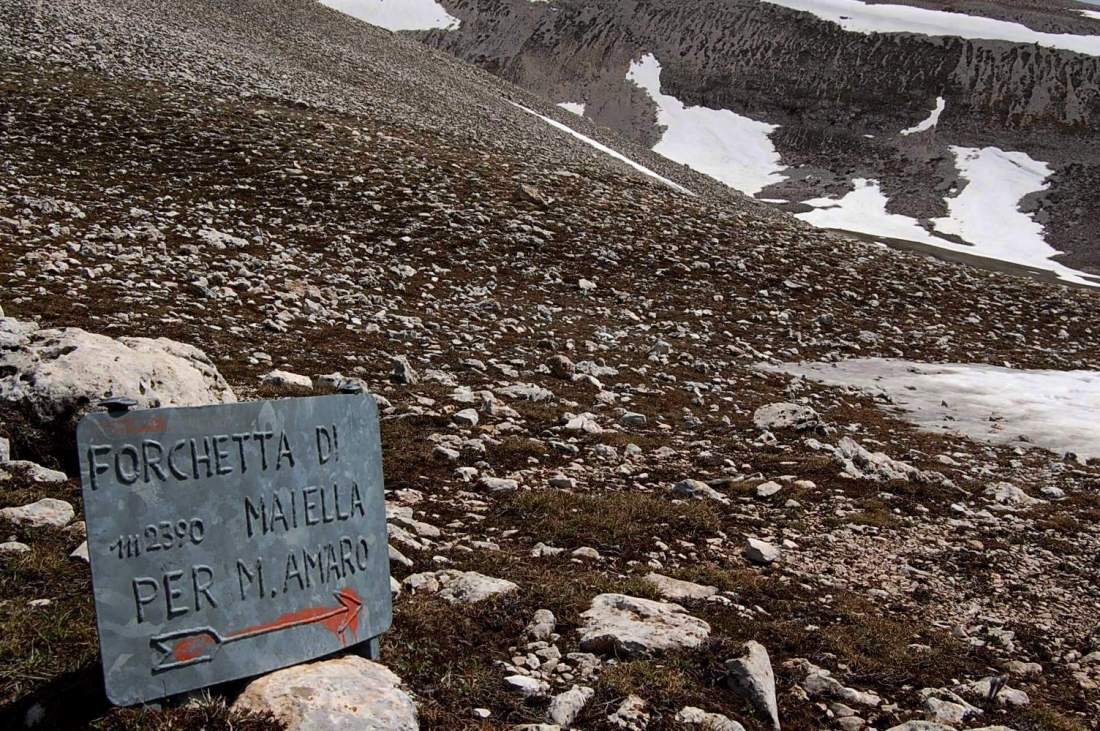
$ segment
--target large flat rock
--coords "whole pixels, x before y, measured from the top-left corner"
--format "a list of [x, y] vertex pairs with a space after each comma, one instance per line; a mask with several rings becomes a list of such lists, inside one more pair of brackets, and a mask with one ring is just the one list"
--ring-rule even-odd
[[590, 609], [583, 613], [580, 644], [583, 650], [633, 657], [651, 655], [670, 650], [696, 648], [709, 637], [710, 627], [708, 623], [689, 614], [678, 604], [650, 600], [619, 594], [601, 594], [594, 598]]
[[234, 704], [235, 709], [272, 713], [290, 731], [417, 731], [419, 727], [416, 706], [411, 697], [400, 688], [400, 678], [384, 666], [356, 656], [347, 657], [295, 666], [274, 672], [250, 683]]

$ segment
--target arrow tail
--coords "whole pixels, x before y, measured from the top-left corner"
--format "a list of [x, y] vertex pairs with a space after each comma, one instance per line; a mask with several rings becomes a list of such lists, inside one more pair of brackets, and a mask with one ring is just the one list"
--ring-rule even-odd
[[200, 627], [162, 634], [151, 638], [150, 644], [154, 652], [153, 672], [157, 673], [212, 661], [218, 650], [226, 641], [217, 631], [210, 627]]

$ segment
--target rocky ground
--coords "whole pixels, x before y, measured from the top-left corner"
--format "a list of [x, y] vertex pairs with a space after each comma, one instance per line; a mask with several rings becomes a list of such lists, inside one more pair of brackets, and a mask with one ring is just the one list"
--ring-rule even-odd
[[[945, 728], [1094, 729], [1100, 716], [1100, 638], [1096, 631], [1100, 467], [1058, 455], [922, 433], [884, 414], [869, 397], [759, 371], [758, 363], [874, 356], [1050, 368], [1100, 369], [1097, 295], [883, 249], [820, 232], [746, 202], [682, 194], [616, 167], [492, 98], [506, 86], [385, 34], [370, 32], [355, 48], [378, 73], [362, 83], [337, 71], [328, 86], [316, 84], [317, 49], [301, 38], [301, 58], [283, 49], [264, 53], [231, 34], [203, 40], [224, 7], [213, 1], [172, 4], [193, 19], [186, 54], [171, 46], [171, 7], [122, 0], [107, 4], [61, 2], [0, 38], [0, 369], [0, 432], [11, 444], [0, 470], [0, 693], [6, 727], [38, 719], [40, 728], [317, 728], [311, 715], [350, 700], [387, 714], [356, 728], [477, 728], [694, 729]], [[344, 378], [360, 378], [381, 401], [396, 622], [382, 642], [384, 668], [352, 656], [214, 690], [212, 697], [159, 709], [110, 709], [102, 696], [77, 484], [71, 477], [71, 417], [95, 391], [132, 377], [165, 402], [191, 399], [149, 375], [167, 366], [137, 357], [161, 336], [201, 349], [203, 355], [161, 343], [179, 373], [201, 372], [209, 400], [244, 399], [326, 392]], [[259, 39], [279, 28], [262, 13], [279, 8], [299, 22], [332, 16], [306, 2], [234, 2], [235, 23], [255, 22]], [[460, 92], [436, 103], [422, 90], [450, 74]], [[0, 18], [29, 18], [36, 4], [0, 0]], [[329, 695], [288, 693], [329, 683]], [[58, 391], [64, 373], [86, 385]]]

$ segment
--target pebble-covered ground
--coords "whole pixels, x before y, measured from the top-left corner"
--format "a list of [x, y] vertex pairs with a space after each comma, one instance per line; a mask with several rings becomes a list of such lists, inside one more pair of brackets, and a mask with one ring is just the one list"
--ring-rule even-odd
[[[276, 369], [309, 377], [316, 393], [347, 377], [361, 378], [381, 400], [396, 619], [383, 641], [383, 660], [415, 700], [421, 728], [502, 728], [551, 722], [584, 729], [771, 728], [768, 707], [736, 682], [764, 649], [773, 669], [778, 718], [786, 729], [890, 727], [930, 719], [950, 728], [1091, 729], [1100, 715], [1100, 636], [1097, 632], [1100, 468], [1058, 455], [922, 433], [886, 415], [865, 395], [759, 371], [757, 363], [873, 356], [1060, 369], [1100, 369], [1096, 293], [931, 260], [835, 237], [730, 196], [684, 196], [612, 162], [500, 100], [503, 93], [537, 106], [521, 92], [411, 43], [351, 24], [307, 1], [0, 2], [0, 305], [8, 319], [109, 335], [171, 338], [203, 349], [241, 399], [303, 394], [305, 383], [263, 377]], [[69, 555], [82, 544], [78, 486], [17, 464], [0, 468], [0, 508], [54, 497], [77, 508], [61, 526], [33, 526], [0, 512], [0, 539], [29, 547], [0, 554], [0, 701], [19, 718], [35, 702], [55, 727], [148, 728], [221, 727], [232, 714], [217, 702], [157, 711], [111, 711], [94, 688], [99, 669], [87, 566]], [[71, 469], [65, 432], [42, 430], [9, 409], [0, 419], [14, 456], [50, 468]], [[605, 627], [622, 616], [647, 618], [641, 640]], [[0, 349], [0, 383], [17, 376]]]

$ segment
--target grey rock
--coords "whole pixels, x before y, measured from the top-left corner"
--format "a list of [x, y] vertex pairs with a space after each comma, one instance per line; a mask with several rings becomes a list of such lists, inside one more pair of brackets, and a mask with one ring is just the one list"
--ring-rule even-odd
[[715, 595], [719, 592], [717, 587], [704, 585], [677, 579], [656, 573], [651, 573], [644, 577], [645, 581], [653, 586], [663, 598], [676, 601], [689, 599], [696, 600], [703, 600]]
[[633, 657], [645, 656], [676, 649], [689, 649], [699, 647], [709, 637], [710, 627], [708, 623], [689, 614], [680, 605], [643, 599], [620, 594], [601, 594], [594, 598], [590, 608], [582, 614], [580, 645], [583, 650]]
[[277, 388], [297, 388], [311, 390], [313, 389], [313, 382], [310, 377], [282, 370], [273, 370], [262, 377], [261, 384]]
[[404, 581], [404, 585], [415, 593], [426, 593], [437, 594], [442, 598], [453, 604], [469, 604], [485, 600], [492, 597], [517, 591], [519, 587], [513, 582], [488, 576], [472, 571], [443, 570], [434, 572], [427, 572], [410, 575]]
[[411, 365], [406, 356], [394, 356], [391, 360], [391, 381], [398, 384], [407, 385], [414, 385], [418, 383], [419, 379], [418, 375]]
[[782, 402], [765, 405], [759, 408], [754, 412], [753, 421], [758, 428], [767, 430], [786, 429], [804, 430], [815, 428], [821, 424], [821, 419], [815, 410], [807, 406], [791, 403]]
[[547, 694], [549, 690], [549, 684], [542, 680], [529, 676], [516, 674], [516, 675], [507, 676], [504, 681], [509, 690], [520, 694], [527, 697], [534, 697], [543, 696]]
[[698, 499], [710, 499], [724, 505], [730, 505], [729, 498], [715, 490], [702, 481], [693, 479], [685, 479], [674, 484], [671, 489], [672, 494], [680, 497]]
[[65, 482], [69, 479], [66, 473], [44, 467], [33, 462], [22, 460], [7, 461], [9, 462], [0, 463], [2, 467], [16, 471], [21, 471], [31, 480], [38, 483], [56, 484]]
[[551, 721], [563, 727], [572, 726], [584, 706], [591, 700], [595, 693], [594, 688], [583, 686], [573, 685], [570, 689], [555, 696], [551, 700], [548, 713]]
[[676, 714], [675, 720], [684, 725], [697, 727], [704, 731], [745, 731], [744, 727], [739, 723], [721, 714], [707, 712], [697, 707], [686, 706]]
[[461, 427], [470, 428], [477, 426], [479, 419], [477, 411], [472, 408], [468, 408], [459, 411], [452, 415], [452, 421], [457, 425]]
[[755, 564], [762, 565], [767, 565], [779, 560], [781, 553], [779, 548], [765, 541], [749, 537], [746, 539], [746, 543], [743, 549], [743, 554], [746, 559]]
[[[127, 337], [116, 339], [74, 328], [29, 331], [13, 349], [0, 350], [0, 372], [6, 373], [0, 380], [0, 399], [26, 408], [40, 426], [52, 426], [79, 415], [91, 405], [108, 396], [124, 396], [137, 400], [139, 409], [169, 406], [189, 406], [236, 402], [236, 397], [209, 358], [196, 347], [164, 338], [153, 339]], [[0, 320], [0, 333], [12, 331], [11, 320]]]
[[607, 717], [608, 722], [613, 726], [626, 731], [644, 731], [648, 726], [651, 717], [646, 708], [645, 700], [636, 695], [629, 695], [618, 707], [616, 711]]
[[744, 644], [745, 653], [739, 658], [728, 660], [726, 664], [730, 686], [737, 691], [751, 703], [755, 709], [768, 719], [773, 729], [779, 730], [780, 726], [776, 694], [775, 677], [767, 650], [757, 641], [750, 641]]
[[18, 507], [12, 507], [0, 509], [0, 519], [5, 519], [16, 524], [33, 528], [52, 527], [63, 527], [71, 522], [75, 516], [75, 511], [72, 505], [65, 501], [53, 498], [44, 498], [36, 502]]
[[289, 667], [251, 682], [233, 705], [233, 709], [271, 713], [290, 731], [417, 731], [419, 727], [416, 705], [408, 694], [400, 688], [401, 679], [384, 666], [350, 654], [342, 658]]
[[567, 357], [561, 354], [553, 356], [547, 360], [546, 364], [552, 374], [556, 377], [565, 380], [571, 380], [576, 372], [576, 365]]

